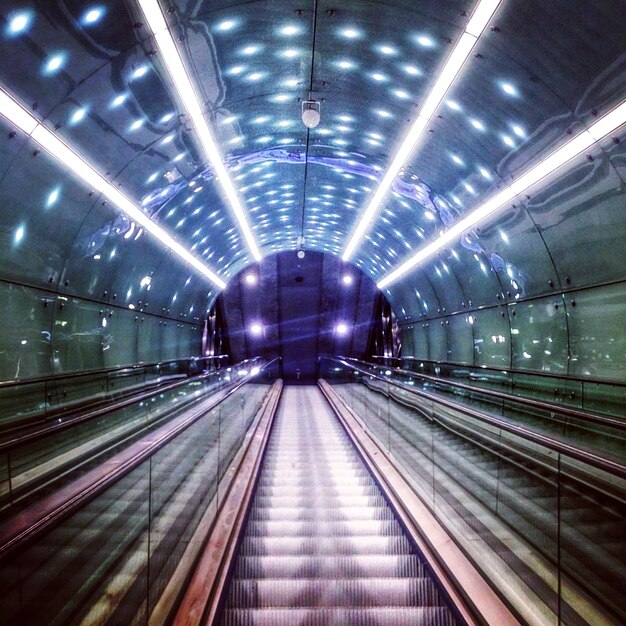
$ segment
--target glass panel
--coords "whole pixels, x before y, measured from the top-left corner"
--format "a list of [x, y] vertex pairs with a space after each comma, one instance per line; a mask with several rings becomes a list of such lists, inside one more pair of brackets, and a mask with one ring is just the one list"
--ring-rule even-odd
[[[585, 155], [573, 161], [566, 174], [552, 175], [549, 182], [533, 195], [527, 206], [529, 213], [539, 228], [557, 268], [560, 283], [563, 288], [588, 286], [604, 282], [624, 279], [624, 268], [626, 264], [626, 251], [623, 243], [626, 232], [623, 216], [623, 209], [626, 192], [623, 181], [614, 168], [608, 166], [609, 155], [600, 148], [596, 146], [586, 151], [590, 158]], [[623, 132], [616, 137], [620, 140], [610, 158], [616, 162], [623, 158], [625, 136]], [[576, 197], [572, 197], [572, 190], [576, 191]]]
[[53, 307], [55, 307], [55, 318], [52, 336], [53, 346], [53, 359], [54, 367], [57, 372], [63, 372], [94, 369], [102, 369], [104, 365], [102, 340], [103, 333], [101, 312], [104, 308], [96, 303], [58, 295]]
[[[144, 463], [113, 486], [99, 497], [89, 502], [64, 522], [37, 541], [34, 545], [11, 556], [0, 568], [2, 614], [7, 623], [49, 626], [51, 616], [60, 624], [94, 618], [96, 610], [105, 615], [118, 611], [120, 623], [131, 624], [133, 613], [145, 613], [140, 593], [145, 594], [147, 558], [148, 500], [146, 496], [150, 484], [149, 463]], [[117, 566], [121, 558], [128, 559], [127, 574], [130, 580], [136, 580], [137, 584], [113, 594], [110, 579], [104, 573]], [[89, 528], [96, 532], [85, 532]]]
[[622, 600], [626, 593], [626, 548], [626, 504], [626, 481], [605, 474], [599, 470], [584, 468], [579, 463], [563, 459], [561, 464], [559, 501], [560, 507], [560, 564], [562, 571], [562, 624], [574, 623], [576, 600], [581, 597], [589, 597], [598, 623], [626, 624], [626, 608]]
[[511, 357], [510, 350], [511, 341], [509, 324], [504, 306], [475, 312], [471, 314], [473, 329], [474, 351], [474, 364], [478, 366], [510, 368]]
[[[82, 183], [61, 168], [57, 161], [39, 148], [38, 144], [29, 141], [15, 157], [0, 184], [0, 192], [2, 196], [2, 219], [0, 223], [0, 237], [3, 243], [0, 247], [0, 263], [3, 279], [44, 287], [56, 286], [66, 258], [82, 222], [94, 201]], [[10, 132], [2, 121], [0, 127], [5, 137], [10, 137]], [[25, 182], [24, 172], [28, 172], [28, 178]]]
[[[52, 353], [51, 340], [52, 318], [54, 309], [52, 296], [29, 288], [1, 282], [0, 287], [0, 327], [4, 330], [0, 335], [0, 381], [43, 376], [51, 373], [52, 366], [51, 359]], [[0, 402], [0, 414], [10, 408], [4, 402]], [[39, 395], [38, 402], [42, 401], [43, 397]]]
[[533, 370], [566, 374], [568, 359], [568, 329], [562, 295], [548, 298], [539, 299], [509, 305], [509, 318], [511, 322], [512, 364], [512, 369]]
[[626, 335], [624, 331], [626, 284], [622, 283], [569, 294], [566, 301], [570, 339], [570, 375], [619, 380], [626, 380], [626, 360], [624, 356], [626, 348]]
[[557, 288], [558, 283], [555, 270], [545, 244], [535, 225], [524, 208], [518, 206], [498, 215], [494, 220], [481, 224], [478, 240], [488, 254], [492, 265], [497, 273], [506, 301], [518, 300], [549, 292]]
[[448, 360], [454, 363], [473, 364], [473, 325], [469, 323], [469, 315], [458, 314], [449, 317], [447, 321], [448, 323], [449, 353]]
[[426, 324], [428, 332], [429, 354], [429, 359], [436, 361], [448, 361], [448, 348], [447, 327], [444, 320], [436, 319], [428, 322]]

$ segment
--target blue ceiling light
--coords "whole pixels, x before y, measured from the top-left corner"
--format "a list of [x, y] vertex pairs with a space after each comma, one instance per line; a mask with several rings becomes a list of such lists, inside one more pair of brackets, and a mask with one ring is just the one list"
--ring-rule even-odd
[[237, 25], [237, 21], [230, 19], [221, 22], [216, 26], [216, 30], [220, 32], [229, 32], [233, 30]]
[[57, 187], [51, 191], [48, 196], [46, 200], [46, 208], [49, 208], [56, 204], [60, 196], [60, 187]]
[[420, 46], [427, 48], [431, 48], [435, 46], [435, 41], [429, 36], [425, 34], [421, 34], [416, 37], [415, 40]]
[[100, 6], [96, 6], [87, 10], [83, 15], [81, 22], [84, 25], [92, 25], [97, 23], [101, 20], [105, 13], [105, 9]]
[[286, 24], [279, 29], [279, 35], [286, 36], [290, 37], [298, 34], [301, 32], [301, 28], [299, 26], [292, 24]]
[[75, 110], [72, 114], [69, 119], [69, 124], [73, 126], [79, 123], [86, 117], [87, 111], [87, 107], [82, 107]]
[[505, 94], [515, 97], [519, 95], [519, 93], [516, 87], [516, 86], [509, 82], [501, 82], [499, 83], [500, 87]]
[[110, 107], [112, 108], [116, 108], [120, 106], [127, 100], [128, 96], [128, 94], [124, 93], [116, 96], [115, 96], [111, 102]]
[[59, 52], [52, 55], [48, 57], [47, 61], [45, 62], [43, 70], [45, 75], [51, 75], [55, 74], [63, 68], [65, 64], [67, 59], [67, 55], [63, 52]]
[[362, 33], [358, 29], [351, 27], [347, 27], [339, 31], [339, 34], [343, 37], [347, 39], [358, 39], [362, 37]]
[[20, 35], [28, 31], [32, 25], [34, 13], [29, 10], [22, 10], [24, 11], [13, 12], [8, 16], [7, 25], [5, 31], [8, 36], [13, 37]]
[[19, 245], [23, 239], [25, 235], [25, 227], [24, 225], [20, 225], [16, 230], [13, 237], [13, 241], [15, 246]]
[[140, 66], [133, 71], [131, 75], [131, 80], [133, 80], [141, 78], [146, 75], [149, 70], [149, 66], [145, 64]]

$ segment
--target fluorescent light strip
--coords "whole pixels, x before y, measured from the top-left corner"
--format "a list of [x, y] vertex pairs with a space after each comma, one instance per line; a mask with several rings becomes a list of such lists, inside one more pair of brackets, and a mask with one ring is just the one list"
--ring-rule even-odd
[[0, 87], [0, 114], [28, 135], [62, 164], [92, 188], [105, 196], [131, 219], [157, 238], [161, 243], [221, 289], [226, 287], [225, 282], [152, 220], [116, 187], [110, 183], [70, 147], [32, 115], [18, 102]]
[[446, 62], [443, 69], [425, 100], [416, 119], [398, 150], [352, 235], [342, 255], [344, 262], [351, 259], [358, 245], [376, 216], [379, 208], [389, 189], [425, 131], [427, 126], [473, 49], [477, 41], [500, 4], [502, 0], [480, 0], [467, 24], [466, 28]]
[[626, 100], [587, 129], [581, 132], [547, 157], [541, 160], [518, 178], [511, 184], [481, 205], [435, 240], [424, 247], [379, 281], [376, 285], [381, 289], [387, 287], [416, 266], [473, 228], [482, 220], [493, 215], [498, 211], [507, 207], [510, 201], [556, 171], [570, 160], [582, 154], [597, 142], [614, 132], [621, 126], [626, 124]]
[[206, 156], [214, 169], [218, 180], [229, 202], [249, 249], [256, 261], [260, 261], [262, 257], [247, 220], [245, 212], [223, 162], [221, 155], [207, 123], [192, 83], [181, 57], [175, 42], [170, 32], [163, 12], [157, 0], [138, 0], [138, 1], [157, 43], [162, 59], [166, 66], [180, 98], [188, 114], [195, 129]]

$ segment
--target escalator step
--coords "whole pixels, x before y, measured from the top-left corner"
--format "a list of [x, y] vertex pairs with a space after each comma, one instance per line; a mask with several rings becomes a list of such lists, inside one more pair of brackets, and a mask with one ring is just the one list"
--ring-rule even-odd
[[252, 609], [231, 609], [224, 611], [222, 625], [227, 626], [336, 626], [342, 625], [357, 626], [455, 626], [456, 622], [452, 614], [446, 607], [382, 607], [380, 608], [335, 608], [331, 609], [307, 608], [273, 609], [266, 610]]
[[355, 606], [366, 607], [389, 606], [439, 606], [441, 602], [437, 589], [429, 578], [380, 578], [358, 579], [312, 579], [300, 578], [293, 579], [237, 580], [233, 581], [230, 594], [230, 602], [233, 606], [241, 608], [273, 608], [297, 606], [306, 607], [324, 607]]
[[364, 465], [317, 388], [285, 388], [225, 598], [220, 624], [224, 626], [246, 625], [289, 626], [302, 625], [321, 626], [342, 624], [357, 626], [457, 626], [456, 621], [424, 562], [408, 539], [381, 491]]

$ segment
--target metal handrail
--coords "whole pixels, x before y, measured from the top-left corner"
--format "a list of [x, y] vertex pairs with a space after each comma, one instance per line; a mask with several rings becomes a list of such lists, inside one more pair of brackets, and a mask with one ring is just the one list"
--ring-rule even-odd
[[400, 361], [404, 360], [408, 360], [427, 363], [440, 366], [466, 368], [477, 372], [484, 371], [490, 371], [505, 374], [520, 374], [548, 378], [558, 380], [563, 380], [589, 384], [609, 385], [613, 386], [626, 387], [626, 382], [622, 380], [610, 379], [597, 379], [585, 377], [575, 376], [568, 374], [559, 374], [548, 372], [522, 369], [506, 368], [498, 368], [490, 366], [480, 366], [469, 364], [447, 362], [409, 356], [397, 357], [386, 357], [382, 355], [372, 355], [371, 359], [391, 359]]
[[[541, 409], [549, 412], [563, 414], [564, 416], [595, 423], [626, 431], [626, 420], [584, 411], [570, 407], [555, 404], [534, 399], [485, 388], [477, 387], [458, 382], [400, 368], [396, 368], [396, 371], [412, 377], [425, 379], [434, 383], [458, 388], [516, 403]], [[354, 361], [366, 365], [370, 363], [349, 357], [340, 357], [350, 361]], [[377, 368], [380, 365], [374, 364]]]
[[359, 368], [340, 358], [330, 358], [333, 360], [357, 371], [365, 375], [370, 376], [428, 400], [466, 414], [483, 423], [491, 425], [562, 454], [574, 458], [622, 479], [626, 479], [626, 466], [612, 460], [536, 432], [525, 427], [513, 424], [507, 421], [487, 413], [478, 411], [469, 407], [425, 391], [407, 387], [393, 380]]
[[[52, 525], [71, 514], [83, 504], [97, 496], [117, 481], [125, 476], [138, 466], [146, 459], [156, 453], [179, 434], [194, 423], [209, 411], [230, 396], [248, 381], [247, 377], [234, 385], [210, 407], [194, 415], [142, 449], [137, 455], [125, 461], [116, 467], [109, 473], [100, 478], [93, 484], [86, 487], [80, 492], [75, 494], [66, 502], [61, 504], [41, 518], [16, 535], [9, 538], [3, 537], [0, 543], [0, 560], [19, 546], [35, 539]], [[260, 366], [260, 371], [264, 370], [282, 357], [276, 357]]]
[[[152, 397], [186, 385], [192, 382], [205, 380], [217, 374], [218, 370], [177, 381], [130, 397], [94, 410], [63, 421], [56, 421], [38, 430], [21, 435], [13, 439], [0, 443], [0, 453], [5, 452], [31, 442], [44, 438], [49, 435], [67, 429], [80, 423], [88, 421], [148, 399]], [[255, 359], [244, 359], [233, 367], [238, 367]]]
[[145, 368], [165, 366], [172, 363], [198, 361], [202, 361], [215, 359], [228, 358], [229, 355], [219, 355], [215, 356], [194, 356], [149, 363], [138, 363], [129, 365], [115, 366], [107, 368], [84, 370], [73, 372], [55, 374], [31, 378], [24, 378], [5, 381], [0, 381], [0, 389], [15, 386], [52, 382], [59, 380], [99, 375], [103, 375], [116, 372], [139, 370]]

